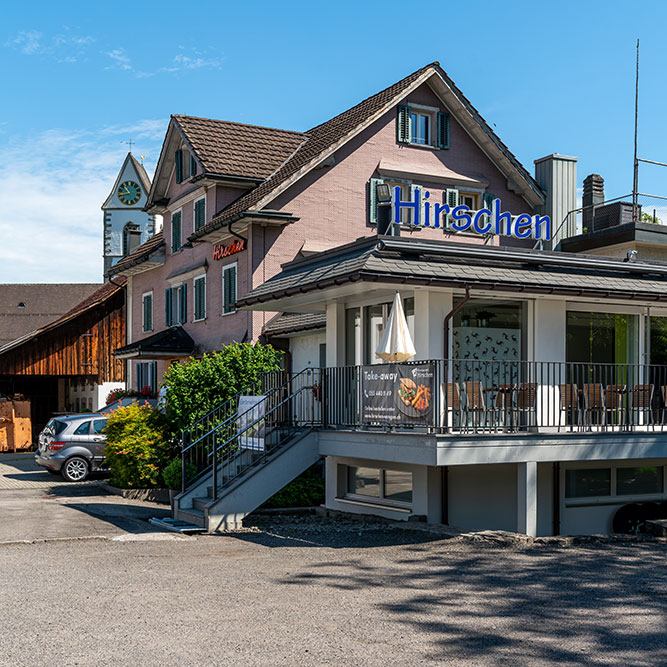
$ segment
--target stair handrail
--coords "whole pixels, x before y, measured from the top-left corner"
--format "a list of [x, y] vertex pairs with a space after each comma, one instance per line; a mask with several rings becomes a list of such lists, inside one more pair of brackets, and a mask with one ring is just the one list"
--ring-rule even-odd
[[[197, 439], [187, 445], [182, 446], [181, 452], [182, 466], [182, 491], [185, 492], [186, 488], [201, 479], [205, 472], [209, 470], [211, 466], [210, 460], [213, 452], [217, 455], [220, 446], [215, 443], [216, 434], [226, 428], [234, 427], [234, 435], [226, 439], [226, 443], [238, 435], [236, 424], [239, 418], [238, 407], [238, 402], [234, 408], [230, 408], [231, 414], [197, 437]], [[284, 390], [307, 374], [314, 374], [315, 369], [307, 368], [293, 375], [286, 373], [287, 380], [276, 387], [271, 387], [261, 394], [265, 399]], [[188, 466], [194, 461], [199, 463], [199, 468], [194, 475], [188, 479]], [[239, 392], [221, 405], [228, 406], [233, 401], [238, 400], [240, 396], [244, 395], [243, 392]], [[257, 387], [257, 380], [250, 388]], [[213, 439], [212, 443], [207, 443], [208, 439]], [[203, 418], [196, 423], [202, 423]], [[185, 441], [185, 431], [182, 439]], [[214, 451], [205, 451], [210, 448]], [[209, 417], [215, 410], [210, 412]]]
[[[199, 425], [217, 412], [229, 406], [241, 396], [246, 395], [254, 389], [260, 383], [273, 374], [286, 374], [285, 370], [277, 370], [263, 372], [260, 377], [247, 385], [237, 392], [232, 396], [213, 408], [207, 413], [191, 424], [184, 429], [181, 434], [181, 443], [185, 442], [186, 433], [191, 432]], [[271, 390], [273, 388], [268, 388], [267, 392]], [[190, 443], [189, 447], [195, 443]], [[182, 446], [182, 451], [186, 450]]]
[[[229, 453], [236, 455], [238, 451], [236, 448], [231, 452], [230, 443], [242, 436], [261, 422], [266, 420], [267, 416], [272, 414], [301, 394], [308, 391], [312, 392], [312, 385], [303, 385], [298, 389], [285, 397], [278, 403], [270, 408], [270, 410], [250, 423], [246, 424], [242, 431], [238, 431], [224, 442], [215, 447], [214, 451], [209, 454], [209, 456], [214, 455], [214, 460], [212, 465], [213, 473], [213, 483], [212, 494], [213, 500], [217, 499], [218, 490], [217, 477], [217, 470], [219, 465], [224, 466], [225, 457], [230, 459]], [[237, 416], [237, 421], [241, 417], [255, 411], [258, 407], [255, 406]], [[223, 452], [221, 460], [217, 461], [218, 452], [225, 449], [228, 450], [227, 455]], [[316, 421], [312, 420], [309, 425], [311, 429], [315, 426]], [[237, 473], [232, 479], [232, 481], [238, 478], [243, 473]], [[277, 449], [283, 445], [279, 445], [273, 449]], [[313, 369], [305, 369], [310, 372]], [[264, 449], [264, 455], [266, 458], [266, 452]], [[251, 466], [247, 466], [244, 470]]]

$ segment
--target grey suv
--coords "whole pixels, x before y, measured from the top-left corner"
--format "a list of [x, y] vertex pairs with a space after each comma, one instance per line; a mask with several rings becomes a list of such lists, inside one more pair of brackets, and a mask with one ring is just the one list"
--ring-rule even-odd
[[90, 472], [100, 469], [104, 461], [105, 437], [102, 432], [108, 419], [104, 414], [95, 413], [57, 417], [51, 419], [39, 436], [38, 449], [35, 454], [36, 463], [54, 474], [60, 472], [65, 479], [72, 482], [80, 482], [86, 479]]

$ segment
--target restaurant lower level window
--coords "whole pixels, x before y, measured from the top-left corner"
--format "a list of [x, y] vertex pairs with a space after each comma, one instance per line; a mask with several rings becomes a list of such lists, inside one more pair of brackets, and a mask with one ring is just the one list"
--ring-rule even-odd
[[352, 499], [365, 500], [390, 505], [406, 506], [412, 504], [413, 482], [411, 472], [377, 468], [347, 466], [347, 487], [345, 496]]
[[663, 492], [663, 466], [640, 466], [634, 467], [617, 468], [616, 473], [616, 495], [634, 495], [659, 494]]
[[581, 469], [571, 469], [566, 471], [565, 488], [565, 498], [579, 498], [609, 496], [611, 493], [611, 468], [585, 468]]

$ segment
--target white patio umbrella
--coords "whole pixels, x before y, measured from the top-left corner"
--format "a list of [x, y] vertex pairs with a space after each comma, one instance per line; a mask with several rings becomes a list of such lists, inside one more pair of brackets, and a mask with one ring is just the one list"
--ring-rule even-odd
[[395, 295], [390, 313], [378, 347], [376, 351], [377, 356], [388, 362], [402, 362], [407, 360], [416, 354], [416, 351], [412, 340], [404, 313], [400, 296], [397, 290]]

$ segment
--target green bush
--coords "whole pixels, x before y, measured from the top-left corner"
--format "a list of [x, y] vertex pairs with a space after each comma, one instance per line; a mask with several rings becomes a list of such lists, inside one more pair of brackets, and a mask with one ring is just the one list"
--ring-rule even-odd
[[174, 454], [168, 435], [168, 428], [163, 415], [158, 411], [148, 406], [131, 405], [118, 409], [110, 414], [104, 432], [107, 438], [106, 452], [106, 461], [111, 471], [111, 483], [122, 488], [151, 488], [158, 487], [162, 484], [163, 470]]
[[325, 499], [325, 480], [322, 475], [319, 466], [315, 466], [307, 471], [302, 475], [298, 477], [271, 497], [262, 507], [267, 508], [308, 507], [322, 504]]
[[163, 377], [166, 388], [167, 410], [166, 414], [172, 434], [178, 437], [182, 430], [186, 428], [244, 388], [258, 381], [265, 372], [279, 370], [282, 353], [269, 345], [242, 343], [233, 343], [216, 352], [205, 355], [200, 359], [191, 359], [183, 364], [172, 364]]
[[[181, 457], [176, 457], [163, 469], [163, 478], [166, 488], [176, 490], [180, 489], [182, 484], [182, 461]], [[194, 477], [197, 471], [195, 466], [191, 463], [187, 462], [186, 465], [186, 482]]]

